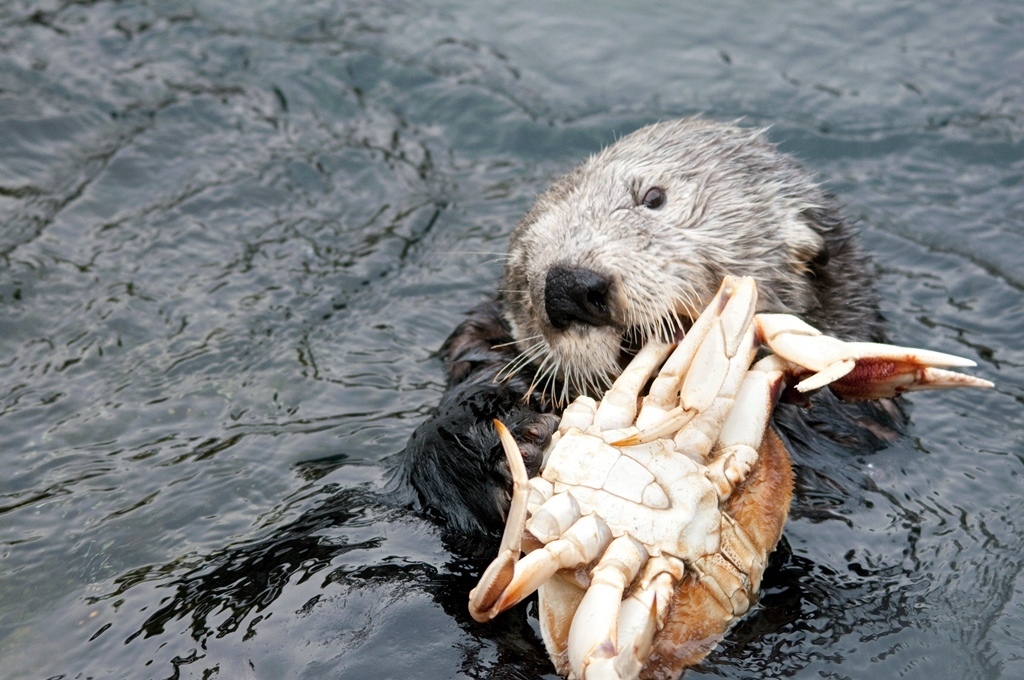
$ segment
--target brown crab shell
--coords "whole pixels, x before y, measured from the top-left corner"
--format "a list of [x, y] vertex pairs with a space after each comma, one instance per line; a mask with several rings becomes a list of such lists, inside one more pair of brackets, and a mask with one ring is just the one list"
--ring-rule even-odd
[[[691, 570], [677, 586], [663, 629], [655, 636], [650, 659], [641, 674], [641, 678], [677, 678], [684, 669], [703, 660], [738, 618], [729, 615]], [[747, 479], [725, 502], [722, 510], [731, 516], [765, 557], [772, 552], [780, 539], [789, 510], [794, 486], [790, 454], [773, 428], [769, 427], [760, 448], [758, 462]], [[580, 587], [579, 574], [574, 570], [568, 573], [560, 572], [545, 584], [541, 597], [556, 605], [540, 609], [548, 615], [542, 626], [549, 653], [559, 673], [566, 677], [570, 672], [567, 651], [567, 640], [572, 617], [586, 591]], [[751, 574], [751, 602], [756, 600], [762, 574]]]

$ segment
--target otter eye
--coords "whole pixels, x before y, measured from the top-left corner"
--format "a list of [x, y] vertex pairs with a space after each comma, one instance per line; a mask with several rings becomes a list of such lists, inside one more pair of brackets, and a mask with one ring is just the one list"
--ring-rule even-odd
[[658, 187], [653, 187], [647, 190], [642, 199], [642, 203], [646, 208], [654, 210], [660, 209], [666, 203], [666, 195], [664, 190]]

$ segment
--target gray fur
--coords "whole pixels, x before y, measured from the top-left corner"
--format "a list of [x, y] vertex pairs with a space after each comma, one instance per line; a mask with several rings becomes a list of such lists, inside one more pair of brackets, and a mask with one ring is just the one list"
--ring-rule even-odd
[[[529, 363], [538, 369], [538, 385], [561, 402], [583, 391], [597, 396], [618, 373], [622, 335], [633, 326], [645, 337], [665, 334], [679, 318], [692, 319], [704, 308], [725, 274], [754, 276], [760, 286], [760, 310], [792, 313], [839, 337], [881, 339], [880, 325], [863, 258], [852, 243], [828, 195], [791, 158], [781, 153], [757, 130], [692, 118], [654, 124], [628, 135], [554, 182], [512, 232], [500, 303], [521, 355], [508, 371]], [[615, 325], [598, 327], [576, 324], [559, 331], [548, 321], [544, 304], [545, 273], [554, 265], [587, 268], [612, 277], [611, 309]], [[646, 191], [654, 186], [665, 189], [668, 202], [656, 211], [641, 204]]]

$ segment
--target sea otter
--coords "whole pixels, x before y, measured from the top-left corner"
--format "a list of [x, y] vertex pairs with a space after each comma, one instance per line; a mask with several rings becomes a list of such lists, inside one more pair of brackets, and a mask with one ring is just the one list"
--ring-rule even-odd
[[[753, 276], [761, 292], [759, 310], [795, 314], [828, 334], [844, 339], [884, 342], [883, 326], [866, 261], [833, 201], [797, 163], [767, 140], [763, 131], [694, 118], [652, 124], [619, 140], [552, 184], [512, 232], [503, 280], [496, 297], [473, 310], [441, 347], [449, 384], [436, 413], [415, 431], [399, 461], [398, 480], [415, 491], [417, 505], [440, 520], [448, 537], [469, 548], [486, 549], [501, 532], [509, 500], [510, 476], [492, 421], [499, 417], [518, 439], [530, 474], [535, 474], [561, 408], [581, 392], [599, 398], [631, 354], [649, 338], [678, 338], [714, 294], [725, 274]], [[816, 447], [840, 445], [858, 451], [879, 448], [887, 434], [899, 431], [903, 412], [892, 402], [846, 404], [824, 390], [813, 397], [813, 408], [780, 405], [772, 421], [790, 451], [813, 451]]]

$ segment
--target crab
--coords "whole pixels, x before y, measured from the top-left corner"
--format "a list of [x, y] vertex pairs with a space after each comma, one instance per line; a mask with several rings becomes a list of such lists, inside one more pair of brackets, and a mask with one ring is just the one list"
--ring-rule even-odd
[[[975, 366], [973, 361], [941, 353], [870, 343], [850, 343], [831, 338], [789, 314], [755, 314], [758, 293], [753, 279], [726, 277], [714, 299], [677, 346], [650, 342], [641, 349], [600, 402], [582, 395], [567, 408], [545, 454], [540, 475], [530, 479], [515, 441], [503, 424], [495, 421], [513, 477], [512, 501], [498, 554], [470, 594], [469, 612], [477, 621], [488, 621], [538, 590], [541, 633], [558, 672], [570, 678], [636, 678], [642, 674], [672, 675], [701, 660], [756, 599], [768, 556], [780, 538], [790, 503], [793, 483], [789, 453], [768, 422], [774, 407], [788, 383], [802, 393], [827, 386], [845, 399], [879, 399], [906, 391], [964, 386], [991, 387], [989, 382], [936, 366]], [[763, 344], [773, 352], [751, 365]], [[656, 372], [645, 397], [640, 394]]]

